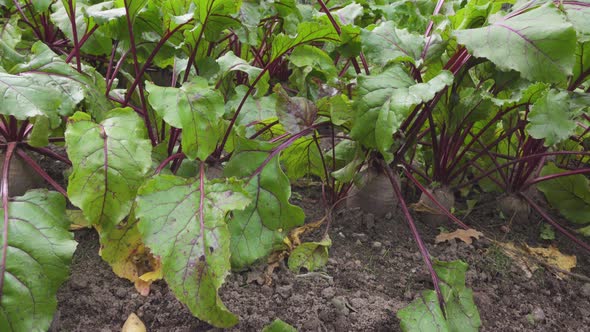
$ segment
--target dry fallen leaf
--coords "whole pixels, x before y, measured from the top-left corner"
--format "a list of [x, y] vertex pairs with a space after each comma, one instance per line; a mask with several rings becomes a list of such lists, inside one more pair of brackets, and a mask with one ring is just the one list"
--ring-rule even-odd
[[[539, 259], [551, 266], [564, 271], [571, 272], [571, 269], [575, 267], [577, 262], [576, 256], [570, 255], [566, 255], [560, 252], [558, 248], [552, 245], [548, 248], [544, 248], [530, 247], [525, 245], [527, 250], [534, 256]], [[566, 276], [562, 273], [558, 273], [558, 277], [563, 278]]]
[[[517, 246], [510, 242], [506, 243], [499, 242], [495, 242], [499, 247], [503, 249], [504, 253], [513, 260], [513, 262], [525, 272], [525, 276], [529, 279], [532, 275], [539, 267], [539, 263], [562, 271], [571, 272], [571, 269], [575, 267], [577, 263], [577, 259], [576, 256], [565, 255], [559, 251], [557, 247], [551, 245], [549, 248], [535, 247], [530, 247], [527, 245], [522, 246]], [[556, 274], [558, 278], [562, 279], [566, 277], [566, 275], [558, 271]]]
[[285, 243], [292, 248], [298, 246], [301, 242], [300, 238], [305, 234], [320, 227], [327, 217], [323, 217], [323, 218], [314, 222], [308, 223], [302, 226], [293, 229], [289, 234], [288, 238], [285, 239]]
[[131, 313], [128, 317], [122, 328], [121, 332], [147, 332], [146, 328], [144, 324], [141, 320], [135, 313]]
[[451, 240], [452, 239], [457, 239], [462, 241], [468, 244], [472, 244], [472, 238], [478, 239], [484, 234], [474, 229], [470, 229], [466, 230], [462, 229], [457, 229], [456, 231], [449, 233], [441, 233], [435, 237], [435, 243], [439, 243]]

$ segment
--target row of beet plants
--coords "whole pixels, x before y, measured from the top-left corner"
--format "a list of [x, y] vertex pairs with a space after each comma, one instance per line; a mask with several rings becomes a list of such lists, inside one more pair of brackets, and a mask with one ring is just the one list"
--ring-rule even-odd
[[[288, 266], [294, 271], [320, 269], [327, 259], [332, 212], [349, 196], [363, 196], [375, 178], [389, 182], [382, 194], [407, 222], [432, 277], [434, 288], [397, 314], [405, 330], [430, 326], [452, 331], [478, 330], [481, 324], [471, 290], [465, 287], [465, 263], [433, 261], [417, 230], [404, 185], [422, 193], [415, 207], [430, 224], [452, 220], [464, 229], [469, 227], [451, 214], [456, 198], [497, 191], [502, 214], [516, 222], [529, 223], [532, 210], [580, 246], [590, 248], [578, 235], [590, 235], [589, 143], [590, 139], [590, 2], [585, 1], [397, 0], [333, 1], [136, 0], [95, 1], [91, 0], [0, 0], [0, 130], [2, 153], [2, 212], [0, 278], [0, 331], [47, 330], [56, 308], [56, 291], [67, 278], [75, 243], [69, 229], [71, 221], [97, 229], [100, 239], [100, 254], [118, 276], [129, 279], [140, 293], [147, 295], [152, 282], [161, 278], [196, 317], [218, 327], [232, 327], [239, 319], [223, 305], [218, 292], [230, 270], [243, 270], [278, 252], [288, 255]], [[325, 217], [323, 237], [314, 242], [286, 241], [291, 231], [305, 223], [302, 209], [290, 203], [292, 182], [312, 178], [321, 182]], [[32, 170], [55, 190], [30, 190], [21, 196], [12, 173], [18, 167]], [[40, 154], [71, 166], [66, 189], [38, 164]], [[572, 223], [562, 226], [546, 210], [555, 208]], [[66, 210], [67, 202], [82, 211]]]

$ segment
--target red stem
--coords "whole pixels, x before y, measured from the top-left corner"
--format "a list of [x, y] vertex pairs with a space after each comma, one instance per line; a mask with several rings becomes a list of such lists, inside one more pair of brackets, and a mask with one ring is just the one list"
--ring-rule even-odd
[[439, 304], [443, 314], [446, 318], [445, 307], [445, 303], [439, 284], [439, 279], [431, 261], [429, 252], [420, 236], [408, 207], [392, 171], [390, 167], [383, 161], [381, 165], [391, 184], [401, 206], [404, 215], [416, 243], [422, 256], [424, 262], [428, 269], [438, 298]]
[[9, 170], [12, 157], [16, 146], [16, 142], [12, 142], [7, 145], [2, 172], [1, 192], [2, 196], [3, 217], [3, 234], [2, 251], [0, 265], [0, 302], [2, 302], [4, 280], [6, 273], [6, 264], [8, 244], [9, 210], [8, 202], [9, 196], [9, 188], [8, 184], [9, 178]]
[[79, 42], [78, 39], [77, 27], [75, 17], [75, 9], [73, 5], [73, 1], [72, 0], [68, 0], [67, 3], [69, 8], [69, 12], [68, 14], [70, 21], [73, 34], [73, 38], [74, 46], [73, 52], [74, 52], [77, 60], [76, 67], [79, 73], [81, 71], [80, 48]]

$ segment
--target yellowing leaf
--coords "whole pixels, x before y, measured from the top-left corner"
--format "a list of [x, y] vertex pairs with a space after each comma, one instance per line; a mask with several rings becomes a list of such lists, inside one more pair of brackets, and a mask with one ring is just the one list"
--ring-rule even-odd
[[325, 217], [321, 219], [314, 222], [308, 223], [302, 226], [293, 229], [290, 233], [288, 237], [284, 240], [286, 244], [288, 244], [290, 248], [298, 246], [301, 242], [300, 237], [305, 234], [320, 227], [322, 223], [327, 219]]
[[[571, 272], [571, 269], [575, 267], [577, 263], [577, 258], [573, 255], [566, 255], [560, 252], [558, 248], [552, 245], [548, 248], [544, 248], [530, 247], [525, 245], [527, 250], [534, 256], [539, 259], [545, 262], [549, 265], [568, 272]], [[558, 273], [558, 277], [564, 278], [563, 273]]]
[[84, 217], [82, 210], [78, 210], [68, 209], [66, 211], [66, 215], [71, 224], [70, 226], [70, 230], [79, 230], [85, 228], [89, 228], [91, 227], [91, 223]]
[[457, 229], [456, 231], [449, 233], [441, 233], [435, 237], [435, 242], [436, 244], [443, 242], [448, 241], [452, 239], [457, 239], [462, 241], [467, 244], [472, 244], [472, 238], [478, 239], [484, 234], [474, 229], [470, 229], [466, 230], [462, 229]]
[[[153, 256], [141, 241], [141, 237], [137, 229], [137, 221], [132, 217], [127, 219], [136, 221], [120, 223], [114, 227], [105, 224], [105, 227], [95, 226], [100, 236], [101, 247], [100, 252], [101, 257], [110, 264], [115, 274], [120, 277], [125, 278], [133, 282], [137, 291], [145, 297], [149, 294], [151, 282], [161, 278], [161, 264], [159, 259]], [[145, 274], [149, 274], [144, 278], [139, 278]]]
[[131, 313], [126, 321], [123, 326], [121, 332], [146, 332], [147, 330], [144, 324], [140, 319], [135, 313]]
[[558, 270], [556, 274], [560, 279], [565, 277], [564, 273], [559, 272], [559, 270], [569, 272], [577, 265], [577, 256], [570, 255], [566, 255], [560, 252], [556, 246], [550, 246], [549, 248], [535, 247], [529, 247], [528, 245], [520, 246], [516, 246], [514, 243], [508, 242], [509, 243], [495, 242], [495, 244], [502, 248], [505, 254], [512, 259], [514, 263], [524, 271], [527, 278], [530, 278], [535, 271], [539, 268], [539, 264], [554, 268]]

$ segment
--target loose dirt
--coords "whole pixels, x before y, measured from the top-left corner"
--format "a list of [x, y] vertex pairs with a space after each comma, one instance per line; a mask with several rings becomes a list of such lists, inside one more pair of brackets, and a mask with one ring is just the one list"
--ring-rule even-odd
[[[405, 221], [396, 217], [379, 218], [353, 210], [345, 210], [336, 215], [330, 234], [333, 241], [330, 261], [323, 272], [295, 275], [283, 266], [274, 272], [272, 286], [259, 284], [263, 267], [256, 268], [231, 275], [221, 290], [221, 296], [226, 306], [240, 317], [240, 323], [228, 331], [260, 331], [262, 327], [279, 318], [293, 325], [300, 331], [399, 331], [399, 323], [394, 314], [424, 291], [433, 287]], [[489, 240], [477, 240], [471, 245], [451, 241], [435, 245], [434, 238], [440, 231], [418, 221], [418, 227], [432, 256], [441, 260], [462, 259], [471, 265], [467, 275], [467, 285], [471, 287], [482, 318], [482, 331], [586, 331], [590, 325], [590, 285], [583, 277], [560, 279], [549, 270], [538, 270], [530, 279]], [[163, 281], [155, 283], [149, 296], [145, 297], [138, 294], [130, 282], [116, 277], [98, 255], [98, 238], [93, 230], [76, 231], [77, 246], [70, 278], [58, 292], [59, 307], [51, 331], [119, 331], [129, 314], [134, 312], [142, 319], [149, 331], [219, 331], [191, 316], [186, 307], [177, 301]], [[528, 226], [516, 225], [506, 234], [507, 222], [499, 218], [492, 199], [485, 204], [475, 209], [464, 221], [493, 239], [501, 241], [523, 241], [536, 246], [548, 246], [548, 242], [539, 242], [540, 218], [533, 215]], [[558, 234], [556, 244], [562, 252], [578, 256], [578, 267], [572, 272], [586, 277], [590, 276], [590, 256]], [[310, 222], [321, 218], [316, 190], [300, 190], [296, 202], [305, 208]], [[455, 225], [445, 224], [446, 230], [455, 230]]]

